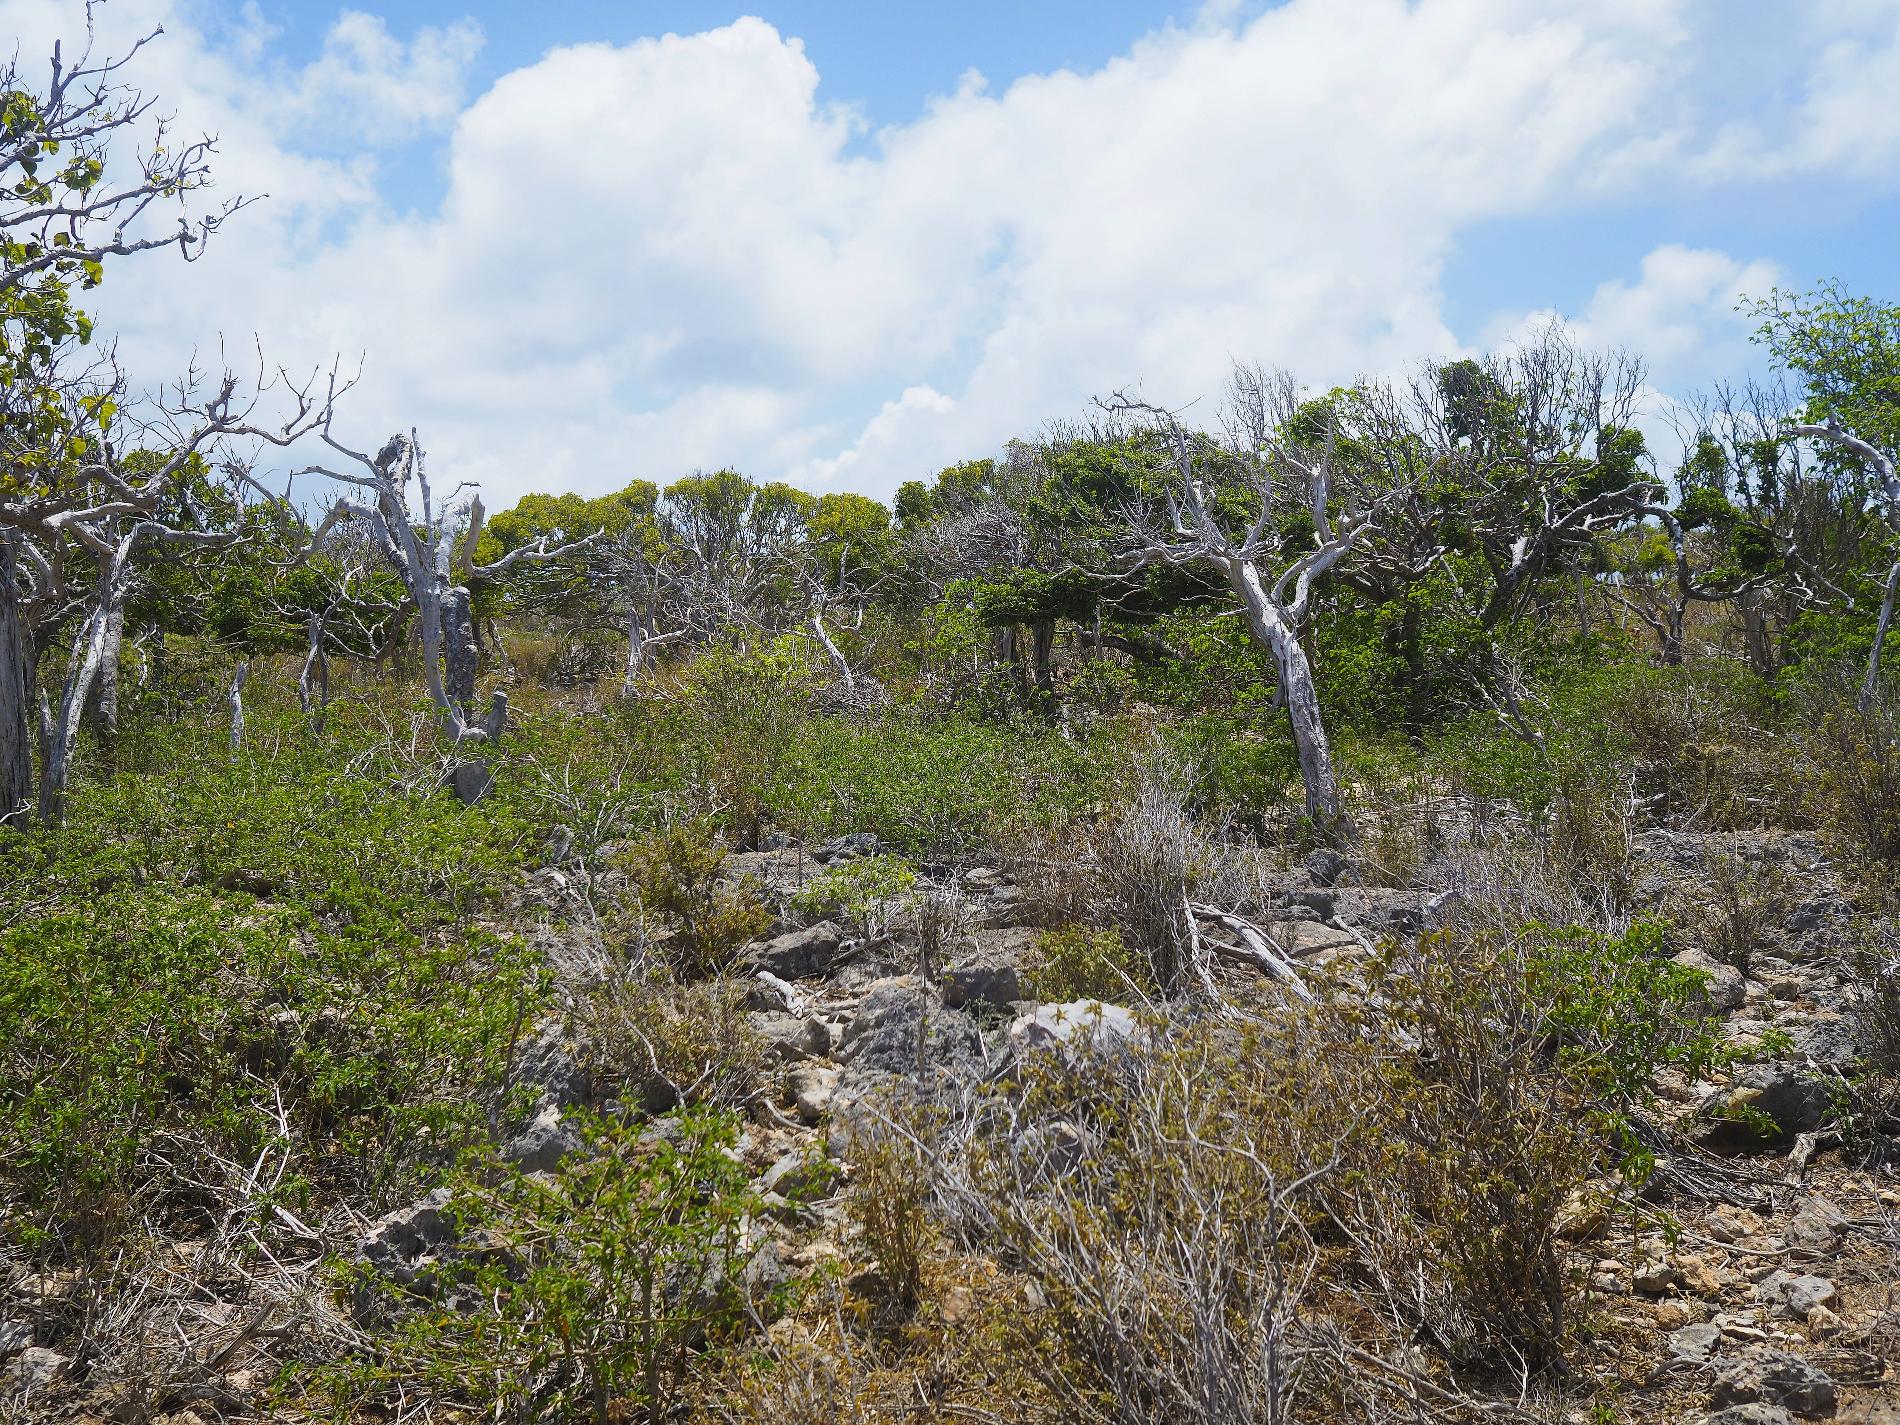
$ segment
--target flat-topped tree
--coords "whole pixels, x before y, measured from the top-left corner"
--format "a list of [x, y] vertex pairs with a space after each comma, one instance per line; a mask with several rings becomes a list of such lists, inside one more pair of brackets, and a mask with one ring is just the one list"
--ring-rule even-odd
[[1233, 594], [1251, 637], [1272, 655], [1278, 675], [1278, 698], [1288, 711], [1301, 771], [1307, 814], [1321, 834], [1341, 842], [1356, 837], [1341, 794], [1310, 659], [1302, 641], [1316, 583], [1376, 526], [1373, 509], [1334, 509], [1335, 432], [1303, 430], [1298, 389], [1291, 377], [1242, 366], [1233, 374], [1221, 437], [1190, 430], [1171, 410], [1120, 393], [1104, 406], [1148, 434], [1161, 491], [1129, 510], [1132, 563], [1207, 564], [1217, 570]]

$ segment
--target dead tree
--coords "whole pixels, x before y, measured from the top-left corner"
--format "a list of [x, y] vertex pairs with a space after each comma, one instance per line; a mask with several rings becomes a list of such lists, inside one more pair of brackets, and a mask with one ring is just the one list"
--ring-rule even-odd
[[[230, 372], [211, 384], [189, 371], [167, 396], [128, 407], [126, 383], [112, 355], [88, 356], [91, 322], [74, 304], [73, 295], [100, 282], [106, 264], [140, 252], [171, 248], [193, 261], [220, 226], [249, 200], [238, 197], [199, 211], [177, 208], [209, 183], [213, 140], [181, 141], [129, 80], [129, 65], [160, 32], [155, 29], [117, 56], [95, 57], [89, 5], [85, 37], [75, 46], [54, 45], [43, 83], [23, 73], [17, 57], [0, 70], [0, 90], [10, 99], [0, 120], [0, 321], [7, 327], [0, 398], [0, 681], [0, 819], [18, 817], [33, 796], [30, 742], [40, 742], [39, 811], [48, 822], [61, 818], [80, 719], [94, 692], [106, 733], [116, 724], [116, 681], [127, 583], [146, 546], [215, 543], [235, 537], [180, 516], [172, 502], [213, 452], [240, 436], [286, 445], [313, 427], [320, 411], [299, 389], [290, 419], [272, 425], [251, 416], [269, 381], [243, 387]], [[77, 619], [57, 707], [37, 686], [38, 651]], [[91, 573], [69, 580], [69, 565]]]
[[497, 692], [486, 715], [478, 721], [473, 709], [479, 648], [472, 610], [472, 589], [519, 563], [554, 560], [598, 542], [599, 534], [551, 547], [547, 537], [516, 549], [490, 564], [477, 564], [473, 558], [485, 517], [480, 499], [468, 485], [458, 485], [444, 500], [436, 501], [428, 477], [425, 454], [414, 432], [392, 436], [374, 457], [352, 449], [335, 438], [326, 422], [321, 433], [326, 445], [355, 464], [357, 471], [309, 465], [301, 474], [318, 474], [368, 493], [368, 499], [337, 497], [308, 546], [313, 553], [337, 524], [353, 520], [369, 530], [372, 544], [401, 580], [408, 608], [416, 614], [425, 690], [441, 717], [444, 734], [453, 746], [494, 740], [505, 721], [506, 695]]
[[[1143, 510], [1131, 511], [1136, 563], [1157, 560], [1176, 565], [1206, 563], [1219, 572], [1238, 602], [1249, 634], [1275, 659], [1279, 696], [1289, 715], [1302, 776], [1307, 814], [1322, 834], [1343, 841], [1356, 836], [1341, 795], [1311, 663], [1301, 641], [1315, 581], [1345, 556], [1373, 525], [1369, 513], [1359, 509], [1337, 517], [1331, 507], [1334, 442], [1330, 435], [1318, 449], [1301, 448], [1286, 433], [1298, 401], [1292, 380], [1243, 368], [1236, 372], [1226, 440], [1190, 431], [1171, 410], [1119, 394], [1105, 408], [1134, 420], [1151, 434], [1166, 465], [1165, 523]], [[1222, 479], [1246, 484], [1256, 514], [1246, 529], [1231, 533], [1216, 513], [1217, 483]], [[1285, 516], [1302, 510], [1311, 518], [1311, 534], [1288, 535]]]
[[[1838, 445], [1858, 457], [1872, 468], [1880, 487], [1876, 497], [1883, 517], [1896, 535], [1900, 537], [1900, 477], [1892, 458], [1867, 441], [1849, 432], [1832, 420], [1825, 424], [1806, 424], [1793, 427], [1793, 434]], [[1877, 693], [1884, 643], [1891, 627], [1897, 594], [1900, 590], [1900, 560], [1896, 560], [1888, 571], [1868, 664], [1859, 699], [1862, 710], [1871, 706]]]
[[[232, 530], [195, 528], [165, 511], [179, 483], [207, 452], [240, 438], [285, 447], [321, 425], [341, 384], [321, 399], [282, 376], [245, 385], [228, 370], [208, 396], [188, 377], [128, 431], [128, 443], [149, 454], [137, 466], [122, 458], [116, 445], [96, 432], [77, 466], [60, 482], [0, 501], [0, 528], [12, 533], [13, 568], [0, 597], [0, 624], [18, 630], [23, 606], [54, 610], [43, 628], [78, 617], [57, 706], [41, 709], [39, 807], [43, 821], [62, 819], [73, 754], [85, 709], [108, 658], [116, 663], [124, 597], [136, 557], [146, 545], [217, 547], [238, 538]], [[0, 655], [25, 666], [0, 667], [0, 686], [34, 688], [35, 649], [13, 654], [13, 639], [0, 635]], [[0, 728], [0, 749], [28, 741], [25, 699], [0, 696], [0, 704], [13, 720]], [[261, 400], [281, 385], [292, 397], [289, 415], [268, 425], [255, 418]], [[87, 587], [70, 591], [63, 580], [69, 554], [90, 558], [93, 573]], [[13, 800], [0, 814], [18, 814], [23, 790], [15, 787]], [[226, 462], [235, 479], [248, 481], [240, 462]], [[0, 760], [17, 767], [17, 756], [10, 749]]]

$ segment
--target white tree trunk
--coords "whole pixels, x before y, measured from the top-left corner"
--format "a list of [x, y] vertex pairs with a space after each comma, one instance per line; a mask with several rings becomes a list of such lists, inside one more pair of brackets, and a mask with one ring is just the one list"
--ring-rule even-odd
[[245, 720], [242, 694], [250, 668], [249, 659], [238, 664], [228, 694], [228, 702], [230, 713], [229, 751], [232, 761], [236, 759], [241, 749], [245, 730]]
[[50, 729], [43, 766], [40, 805], [42, 820], [51, 825], [63, 820], [66, 787], [70, 777], [71, 761], [85, 705], [104, 657], [113, 593], [131, 541], [126, 542], [100, 578], [101, 589], [76, 637], [58, 713]]
[[1249, 632], [1275, 659], [1282, 699], [1289, 713], [1301, 772], [1308, 815], [1322, 834], [1330, 838], [1351, 839], [1356, 833], [1344, 809], [1310, 664], [1293, 625], [1263, 587], [1256, 567], [1246, 560], [1228, 559], [1220, 561], [1231, 588], [1239, 597]]
[[330, 688], [327, 655], [323, 647], [324, 629], [322, 618], [313, 612], [309, 618], [306, 631], [307, 645], [306, 657], [299, 671], [299, 694], [300, 706], [313, 734], [320, 736], [325, 728]]
[[0, 533], [0, 823], [18, 816], [32, 796], [31, 652], [20, 616], [15, 552], [12, 539]]
[[1900, 590], [1900, 562], [1896, 562], [1890, 570], [1885, 586], [1884, 595], [1860, 699], [1863, 712], [1872, 708], [1878, 688], [1884, 644], [1892, 624], [1897, 594]]

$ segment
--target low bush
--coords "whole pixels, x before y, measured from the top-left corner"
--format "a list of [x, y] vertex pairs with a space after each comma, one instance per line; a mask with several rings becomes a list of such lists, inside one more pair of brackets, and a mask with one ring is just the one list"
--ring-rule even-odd
[[900, 857], [880, 855], [844, 862], [821, 871], [804, 884], [794, 898], [795, 907], [812, 918], [835, 915], [843, 917], [859, 937], [876, 940], [889, 933], [899, 918], [919, 908], [918, 879], [914, 868]]
[[1097, 930], [1079, 923], [1037, 933], [1034, 957], [1030, 967], [1030, 984], [1037, 998], [1058, 1003], [1088, 998], [1121, 1003], [1132, 996], [1145, 998], [1153, 994], [1155, 987], [1116, 929]]
[[1818, 679], [1803, 692], [1805, 781], [1814, 820], [1836, 854], [1859, 874], [1869, 890], [1879, 897], [1890, 893], [1900, 881], [1900, 696], [1889, 682], [1878, 689], [1872, 699], [1862, 704], [1845, 671]]
[[1572, 1328], [1556, 1231], [1558, 1212], [1575, 1189], [1609, 1160], [1640, 1176], [1646, 1165], [1627, 1134], [1627, 1112], [1647, 1094], [1656, 1072], [1672, 1063], [1696, 1073], [1715, 1061], [1720, 1042], [1695, 1009], [1700, 978], [1663, 957], [1660, 925], [1644, 922], [1623, 937], [1531, 926], [1518, 937], [1429, 935], [1383, 952], [1368, 984], [1341, 984], [1314, 1011], [1304, 1057], [1314, 1076], [1315, 1105], [1334, 1122], [1343, 1162], [1324, 1190], [1356, 1261], [1376, 1287], [1373, 1305], [1399, 1328], [1420, 1331], [1451, 1361], [1482, 1365], [1515, 1359], [1543, 1365], [1562, 1357]]
[[1153, 1054], [1091, 1054], [1035, 1065], [1017, 1096], [997, 1106], [998, 1128], [977, 1143], [974, 1176], [1003, 1259], [1031, 1278], [1045, 1307], [1018, 1320], [1011, 1343], [1064, 1418], [1112, 1421], [1263, 1422], [1290, 1419], [1311, 1339], [1305, 1327], [1319, 1259], [1309, 1225], [1316, 1210], [1315, 1183], [1329, 1171], [1325, 1147], [1305, 1133], [1297, 1083], [1271, 1039], [1171, 1024]]
[[686, 1105], [740, 1110], [756, 1098], [771, 1062], [768, 1048], [745, 1016], [743, 986], [727, 981], [674, 982], [666, 972], [635, 965], [615, 968], [582, 999], [577, 1010], [589, 1054], [589, 1069], [600, 1096], [624, 1098], [656, 1113]]
[[341, 1402], [429, 1395], [498, 1420], [656, 1421], [672, 1417], [701, 1355], [733, 1339], [754, 1318], [744, 1268], [754, 1248], [747, 1225], [757, 1206], [736, 1156], [737, 1122], [718, 1112], [693, 1110], [651, 1125], [574, 1115], [585, 1145], [551, 1173], [500, 1172], [492, 1162], [473, 1160], [454, 1180], [451, 1206], [462, 1246], [426, 1283], [425, 1295], [365, 1277], [358, 1290], [384, 1291], [395, 1314], [392, 1328], [374, 1337], [366, 1355], [317, 1373], [313, 1383]]
[[644, 912], [657, 917], [665, 928], [658, 941], [670, 965], [681, 975], [695, 979], [714, 975], [727, 968], [736, 950], [768, 930], [772, 917], [751, 892], [721, 879], [727, 853], [709, 820], [696, 820], [669, 826], [635, 843], [624, 854], [624, 862], [638, 888]]
[[223, 1159], [250, 1160], [288, 1129], [296, 1141], [296, 1168], [280, 1189], [289, 1195], [348, 1191], [369, 1205], [391, 1201], [480, 1128], [516, 1035], [544, 994], [539, 963], [515, 940], [467, 923], [516, 866], [515, 824], [440, 798], [391, 789], [371, 761], [356, 769], [288, 737], [234, 763], [172, 733], [173, 764], [162, 774], [125, 771], [76, 799], [68, 827], [30, 836], [0, 831], [0, 1100], [0, 1185], [8, 1234], [54, 1256], [98, 1251], [134, 1223], [185, 1231], [209, 1209], [201, 1184], [220, 1180]]
[[1733, 851], [1703, 851], [1694, 889], [1685, 896], [1677, 918], [1685, 937], [1698, 950], [1748, 976], [1756, 951], [1769, 941], [1796, 894], [1796, 883], [1783, 866], [1763, 859], [1751, 859]]

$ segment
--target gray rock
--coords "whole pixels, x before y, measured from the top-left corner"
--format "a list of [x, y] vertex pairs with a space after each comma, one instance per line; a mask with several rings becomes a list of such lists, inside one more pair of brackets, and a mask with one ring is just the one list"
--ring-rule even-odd
[[739, 1282], [747, 1300], [757, 1309], [774, 1308], [770, 1313], [776, 1315], [776, 1307], [785, 1287], [793, 1280], [794, 1273], [784, 1258], [778, 1243], [768, 1238], [746, 1262], [739, 1275]]
[[1758, 1403], [1777, 1405], [1803, 1417], [1816, 1418], [1833, 1414], [1836, 1404], [1836, 1388], [1827, 1373], [1797, 1355], [1767, 1347], [1757, 1346], [1747, 1350], [1719, 1367], [1713, 1383], [1714, 1402], [1718, 1408]]
[[560, 1106], [552, 1101], [544, 1101], [528, 1124], [501, 1148], [501, 1158], [525, 1172], [552, 1172], [569, 1153], [578, 1151], [582, 1146], [579, 1134], [563, 1120]]
[[1726, 1014], [1741, 1008], [1747, 998], [1747, 984], [1741, 972], [1734, 967], [1716, 960], [1694, 949], [1685, 949], [1672, 957], [1675, 964], [1699, 972], [1705, 977], [1701, 998], [1715, 1011]]
[[1349, 870], [1349, 863], [1342, 854], [1328, 848], [1318, 848], [1309, 855], [1305, 864], [1308, 875], [1318, 886], [1329, 887], [1339, 883]]
[[1783, 1406], [1761, 1402], [1752, 1402], [1722, 1409], [1704, 1417], [1703, 1425], [1795, 1425], [1795, 1418]]
[[764, 1175], [760, 1182], [760, 1190], [765, 1193], [775, 1193], [793, 1202], [806, 1201], [822, 1196], [829, 1191], [838, 1179], [839, 1171], [836, 1165], [823, 1156], [795, 1151], [782, 1155]]
[[1710, 1098], [1698, 1111], [1693, 1136], [1699, 1145], [1718, 1152], [1743, 1153], [1786, 1148], [1798, 1134], [1818, 1129], [1830, 1104], [1828, 1086], [1783, 1064], [1759, 1064], [1743, 1069], [1728, 1087]]
[[823, 1019], [812, 1015], [799, 1016], [780, 1011], [776, 1012], [755, 1012], [748, 1014], [748, 1022], [766, 1043], [782, 1059], [788, 1061], [826, 1057], [831, 1049], [830, 1033]]
[[392, 1212], [375, 1222], [357, 1245], [357, 1258], [383, 1274], [405, 1284], [413, 1282], [421, 1265], [455, 1240], [455, 1224], [447, 1209], [452, 1198], [449, 1188], [439, 1187], [409, 1206]]
[[790, 1069], [786, 1076], [786, 1095], [795, 1105], [801, 1122], [814, 1126], [822, 1119], [834, 1095], [839, 1071], [812, 1064], [801, 1064]]
[[1275, 920], [1266, 927], [1269, 938], [1289, 958], [1302, 959], [1323, 954], [1353, 951], [1362, 948], [1361, 940], [1349, 931], [1314, 920]]
[[1834, 1307], [1838, 1301], [1838, 1294], [1832, 1282], [1821, 1276], [1792, 1273], [1783, 1269], [1777, 1269], [1754, 1286], [1754, 1299], [1770, 1306], [1780, 1315], [1804, 1321], [1816, 1307]]
[[975, 1022], [964, 1011], [945, 1007], [911, 976], [879, 980], [865, 993], [837, 1051], [837, 1058], [851, 1069], [851, 1077], [860, 1080], [868, 1073], [915, 1076], [921, 1066], [926, 1074], [946, 1072], [957, 1077], [975, 1078], [983, 1068], [981, 1035]]
[[593, 1086], [578, 1048], [568, 1037], [565, 1024], [557, 1017], [538, 1023], [532, 1035], [517, 1047], [511, 1073], [512, 1084], [538, 1089], [539, 1095], [564, 1106], [583, 1104], [590, 1100]]
[[787, 932], [752, 946], [745, 953], [745, 961], [752, 970], [766, 970], [786, 980], [821, 978], [830, 973], [843, 941], [843, 932], [837, 924], [827, 920], [805, 928]]
[[1808, 1251], [1823, 1252], [1832, 1250], [1846, 1232], [1848, 1220], [1838, 1207], [1826, 1198], [1816, 1195], [1806, 1199], [1790, 1220], [1783, 1235], [1788, 1245]]
[[1020, 969], [1017, 965], [981, 956], [950, 967], [942, 975], [941, 986], [944, 1003], [953, 1008], [972, 1004], [1005, 1009], [1026, 997]]
[[874, 856], [880, 853], [882, 846], [880, 838], [873, 832], [858, 832], [844, 835], [825, 843], [812, 852], [813, 859], [822, 864], [829, 864]]
[[30, 1397], [43, 1393], [56, 1384], [70, 1362], [69, 1357], [45, 1347], [29, 1346], [17, 1354], [0, 1373], [0, 1399]]
[[29, 1347], [33, 1343], [34, 1330], [29, 1322], [18, 1320], [0, 1320], [0, 1359], [10, 1357]]
[[1039, 1052], [1063, 1052], [1084, 1048], [1100, 1053], [1111, 1052], [1136, 1039], [1142, 1031], [1129, 1010], [1102, 1001], [1086, 999], [1060, 1004], [1044, 1005], [1012, 1022], [1009, 1031], [1010, 1042], [1020, 1058]]
[[1675, 1360], [1700, 1363], [1709, 1359], [1723, 1340], [1720, 1328], [1710, 1323], [1692, 1323], [1683, 1326], [1671, 1333], [1667, 1340], [1668, 1349]]

